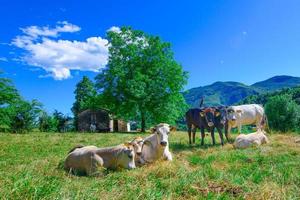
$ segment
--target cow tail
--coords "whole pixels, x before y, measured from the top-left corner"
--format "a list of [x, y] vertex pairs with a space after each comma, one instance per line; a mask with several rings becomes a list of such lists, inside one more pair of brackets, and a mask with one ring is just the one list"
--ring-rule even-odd
[[204, 100], [204, 96], [203, 96], [200, 101], [200, 103], [199, 107], [201, 108], [203, 104]]
[[270, 130], [267, 116], [265, 113], [263, 117], [262, 124], [261, 125], [263, 126], [266, 131], [266, 132], [270, 133]]
[[68, 153], [69, 154], [75, 150], [75, 149], [84, 147], [85, 146], [80, 144], [78, 145], [77, 145], [71, 149]]

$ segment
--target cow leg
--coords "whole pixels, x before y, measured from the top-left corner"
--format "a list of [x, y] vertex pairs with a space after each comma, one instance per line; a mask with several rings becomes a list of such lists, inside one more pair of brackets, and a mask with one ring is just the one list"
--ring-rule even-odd
[[195, 144], [195, 143], [196, 129], [198, 128], [194, 127], [193, 130], [193, 144]]
[[242, 126], [240, 122], [238, 125], [238, 134], [241, 134], [241, 130]]
[[[217, 127], [217, 131], [218, 131], [220, 138], [222, 147], [224, 145], [223, 134], [221, 129]], [[228, 142], [228, 139], [227, 140]]]
[[215, 139], [214, 132], [214, 128], [211, 128], [211, 132], [212, 142], [214, 146], [215, 144]]
[[189, 143], [191, 146], [191, 128], [193, 127], [189, 126], [188, 127], [188, 131]]
[[204, 128], [200, 128], [201, 132], [201, 145], [204, 145], [205, 132]]
[[263, 130], [264, 128], [264, 124], [263, 126], [264, 121], [263, 123], [263, 117], [261, 117], [256, 121], [256, 125], [257, 131], [259, 130]]
[[225, 125], [225, 136], [227, 140], [227, 142], [230, 142], [230, 140], [231, 126], [229, 125]]

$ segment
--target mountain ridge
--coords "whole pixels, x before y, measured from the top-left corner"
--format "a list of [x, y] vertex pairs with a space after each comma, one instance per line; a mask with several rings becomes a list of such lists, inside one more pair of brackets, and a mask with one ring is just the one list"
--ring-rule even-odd
[[187, 103], [192, 107], [198, 107], [200, 99], [203, 97], [205, 98], [204, 105], [205, 106], [231, 105], [240, 101], [251, 95], [264, 94], [262, 93], [272, 92], [286, 88], [300, 86], [300, 77], [289, 76], [285, 75], [278, 75], [280, 76], [275, 76], [265, 80], [257, 82], [251, 85], [247, 85], [243, 83], [239, 82], [231, 81], [217, 81], [209, 85], [192, 88], [183, 92], [184, 97]]

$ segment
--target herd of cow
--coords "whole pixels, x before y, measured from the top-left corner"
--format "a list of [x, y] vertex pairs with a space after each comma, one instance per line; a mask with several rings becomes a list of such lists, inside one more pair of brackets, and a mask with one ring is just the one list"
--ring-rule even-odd
[[77, 146], [72, 149], [69, 153], [65, 161], [64, 166], [65, 170], [71, 173], [83, 173], [88, 175], [92, 175], [98, 172], [98, 168], [102, 167], [110, 169], [122, 168], [131, 169], [136, 168], [136, 166], [141, 166], [147, 163], [151, 163], [155, 161], [160, 159], [164, 159], [170, 161], [172, 160], [172, 155], [169, 150], [169, 143], [168, 138], [170, 132], [175, 130], [175, 128], [165, 123], [161, 123], [151, 129], [152, 134], [145, 138], [138, 137], [129, 142], [113, 147], [103, 148], [99, 148], [95, 146]]
[[[71, 173], [81, 172], [88, 175], [92, 175], [98, 172], [98, 168], [102, 167], [110, 169], [122, 168], [131, 169], [150, 163], [160, 159], [171, 161], [172, 159], [172, 155], [169, 150], [169, 142], [168, 138], [170, 133], [175, 130], [175, 128], [165, 123], [161, 123], [151, 129], [151, 135], [145, 138], [138, 137], [129, 142], [117, 146], [104, 148], [99, 148], [95, 146], [75, 146], [68, 154], [64, 164], [65, 170]], [[240, 134], [242, 125], [248, 125], [255, 124], [257, 127], [257, 132], [245, 135], [241, 134], [237, 137], [233, 145], [236, 148], [245, 148], [254, 145], [258, 145], [269, 142], [263, 130], [267, 122], [263, 106], [256, 104], [248, 104], [250, 105], [245, 105], [225, 107], [211, 107], [190, 109], [186, 114], [186, 121], [188, 129], [189, 141], [190, 144], [195, 143], [195, 134], [198, 127], [201, 131], [201, 145], [204, 145], [205, 129], [208, 129], [211, 133], [213, 144], [215, 144], [214, 129], [216, 128], [220, 136], [221, 144], [224, 145], [222, 129], [224, 131], [228, 142], [231, 128], [237, 127]], [[191, 133], [193, 133], [193, 140], [191, 140]]]
[[[201, 145], [204, 145], [205, 129], [211, 132], [211, 134], [213, 145], [215, 145], [215, 141], [214, 132], [216, 128], [218, 131], [222, 145], [224, 145], [223, 135], [222, 130], [224, 130], [227, 141], [229, 140], [231, 129], [237, 127], [238, 131], [239, 135], [241, 132], [242, 125], [256, 125], [257, 130], [262, 130], [266, 127], [267, 123], [267, 119], [262, 105], [254, 104], [246, 104], [248, 105], [231, 106], [209, 107], [203, 108], [195, 108], [191, 109], [186, 112], [186, 122], [188, 130], [189, 143], [195, 143], [195, 137], [196, 129], [199, 128], [201, 132]], [[203, 99], [200, 104], [202, 107]], [[193, 139], [191, 137], [193, 132]]]

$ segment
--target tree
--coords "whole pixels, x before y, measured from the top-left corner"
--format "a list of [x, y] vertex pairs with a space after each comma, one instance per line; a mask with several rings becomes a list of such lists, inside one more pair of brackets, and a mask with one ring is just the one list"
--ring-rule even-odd
[[[20, 100], [20, 97], [17, 90], [13, 84], [11, 80], [3, 77], [0, 77], [0, 128], [2, 131], [5, 130], [9, 130], [9, 128], [10, 120], [8, 110], [9, 112], [9, 107], [14, 103]], [[0, 76], [2, 73], [3, 72], [0, 72]]]
[[82, 110], [90, 108], [94, 108], [95, 104], [96, 95], [97, 93], [95, 89], [94, 84], [87, 76], [84, 76], [82, 80], [76, 85], [76, 88], [74, 92], [75, 96], [75, 101], [72, 108], [72, 111], [74, 115], [74, 121], [75, 129], [78, 130], [77, 124], [77, 116]]
[[174, 123], [177, 118], [183, 114], [187, 106], [181, 92], [187, 80], [187, 73], [183, 71], [182, 67], [174, 59], [170, 43], [162, 42], [159, 37], [148, 35], [141, 31], [134, 30], [128, 27], [124, 27], [119, 31], [109, 31], [107, 35], [109, 42], [109, 59], [107, 67], [98, 74], [96, 78], [96, 86], [101, 94], [102, 103], [116, 116], [129, 120], [135, 120], [140, 122], [143, 133], [146, 127], [146, 122], [153, 123], [163, 122]]
[[[20, 97], [17, 90], [12, 83], [13, 82], [9, 79], [2, 77], [0, 77], [0, 107], [2, 107], [6, 105], [10, 104], [20, 99]], [[1, 75], [1, 71], [0, 73]]]
[[10, 130], [11, 131], [15, 133], [21, 133], [31, 131], [37, 124], [38, 117], [42, 109], [42, 104], [36, 100], [34, 100], [30, 102], [23, 100], [19, 100], [19, 101], [15, 103], [8, 107], [9, 124]]
[[46, 111], [42, 111], [39, 118], [39, 130], [42, 132], [54, 132], [58, 131], [58, 122], [53, 116], [48, 114]]
[[277, 95], [279, 96], [274, 96], [269, 99], [265, 106], [265, 110], [268, 117], [269, 124], [272, 129], [284, 132], [289, 131], [295, 131], [300, 128], [299, 127], [299, 113], [300, 109], [296, 102], [294, 101], [290, 95]]
[[53, 114], [53, 117], [56, 122], [55, 121], [56, 127], [56, 131], [61, 132], [66, 132], [72, 130], [72, 127], [70, 127], [70, 123], [72, 119], [72, 118], [56, 110], [55, 110]]

